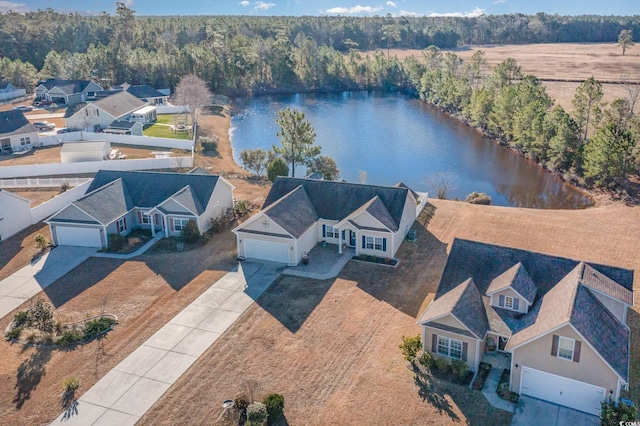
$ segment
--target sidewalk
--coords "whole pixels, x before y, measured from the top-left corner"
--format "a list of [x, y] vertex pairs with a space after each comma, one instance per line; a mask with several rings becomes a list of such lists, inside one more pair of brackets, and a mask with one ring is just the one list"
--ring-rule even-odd
[[126, 254], [105, 253], [101, 252], [92, 253], [92, 257], [98, 257], [119, 259], [126, 260], [141, 255], [154, 245], [158, 241], [164, 237], [164, 233], [158, 232], [154, 237], [142, 246], [133, 252]]
[[121, 426], [134, 425], [181, 376], [242, 314], [269, 286], [280, 274], [285, 266], [269, 262], [245, 261], [214, 284], [193, 302], [109, 372], [81, 396], [77, 402], [63, 413], [51, 425], [116, 425]]

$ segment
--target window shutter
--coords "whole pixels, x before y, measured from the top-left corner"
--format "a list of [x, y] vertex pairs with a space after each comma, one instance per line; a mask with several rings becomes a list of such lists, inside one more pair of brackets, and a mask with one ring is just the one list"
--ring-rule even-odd
[[558, 352], [559, 342], [559, 336], [557, 335], [553, 335], [552, 346], [551, 351], [551, 355], [553, 356], [557, 356]]
[[326, 225], [322, 225], [322, 237], [325, 238], [326, 236]]
[[513, 309], [515, 310], [519, 310], [519, 298], [514, 298], [513, 303]]
[[123, 216], [123, 222], [125, 231], [127, 228], [126, 219], [126, 215], [124, 218]]
[[387, 252], [386, 251], [386, 240], [387, 242], [386, 238], [383, 238], [383, 251]]
[[138, 217], [139, 223], [143, 223], [143, 216], [141, 211], [138, 211]]
[[580, 360], [581, 346], [581, 342], [576, 340], [575, 343], [574, 347], [573, 360], [575, 362], [579, 362]]
[[500, 295], [499, 298], [499, 306], [504, 307], [505, 301], [505, 297], [504, 295]]
[[462, 355], [461, 360], [466, 362], [467, 361], [468, 349], [468, 343], [464, 342], [463, 341], [462, 348]]
[[346, 238], [346, 232], [344, 229], [341, 233], [342, 237], [343, 242]]
[[364, 236], [362, 236], [362, 248], [365, 249], [366, 241], [366, 237]]
[[432, 337], [432, 353], [437, 353], [437, 340], [438, 336], [435, 334], [433, 334]]
[[170, 227], [172, 231], [175, 231], [174, 219], [172, 218], [170, 218]]

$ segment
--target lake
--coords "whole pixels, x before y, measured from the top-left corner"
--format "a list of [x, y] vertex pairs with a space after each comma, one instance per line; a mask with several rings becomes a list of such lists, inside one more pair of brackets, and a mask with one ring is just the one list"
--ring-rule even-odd
[[[239, 154], [244, 149], [271, 149], [274, 144], [279, 146], [278, 127], [275, 121], [279, 110], [290, 106], [302, 110], [316, 131], [316, 144], [322, 146], [322, 155], [333, 156], [341, 172], [341, 178], [351, 182], [358, 182], [361, 170], [366, 172], [368, 184], [392, 185], [401, 181], [415, 190], [434, 194], [434, 189], [427, 184], [427, 178], [446, 173], [453, 178], [454, 189], [446, 197], [464, 200], [472, 191], [483, 192], [490, 196], [494, 205], [552, 209], [578, 209], [592, 205], [591, 199], [532, 162], [480, 135], [474, 130], [419, 100], [404, 95], [372, 92], [345, 92], [336, 94], [304, 94], [234, 98], [230, 134], [236, 162], [240, 165]], [[296, 176], [304, 176], [305, 168], [296, 169]]]

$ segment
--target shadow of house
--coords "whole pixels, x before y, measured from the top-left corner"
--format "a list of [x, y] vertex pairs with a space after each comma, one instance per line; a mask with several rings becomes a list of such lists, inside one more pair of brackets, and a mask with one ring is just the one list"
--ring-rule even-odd
[[[26, 228], [7, 239], [0, 241], [0, 265], [4, 266], [7, 265], [24, 250], [28, 250], [27, 246], [35, 247], [35, 242], [33, 239], [24, 241], [29, 237], [36, 232], [40, 232], [48, 239], [50, 239], [49, 228], [41, 222], [39, 222]], [[38, 254], [37, 249], [33, 248], [32, 252], [34, 256]], [[0, 277], [1, 280], [4, 277]], [[25, 265], [20, 265], [21, 267]]]
[[16, 372], [16, 385], [15, 383], [16, 394], [13, 401], [17, 410], [20, 410], [26, 401], [30, 399], [31, 393], [35, 390], [46, 373], [45, 366], [51, 358], [51, 354], [52, 350], [46, 349], [36, 348], [30, 356], [21, 363]]

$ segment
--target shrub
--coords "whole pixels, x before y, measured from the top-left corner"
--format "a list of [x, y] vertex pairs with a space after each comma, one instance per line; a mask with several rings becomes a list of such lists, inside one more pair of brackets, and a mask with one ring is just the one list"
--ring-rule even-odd
[[489, 196], [485, 193], [479, 193], [475, 191], [468, 195], [465, 201], [471, 204], [473, 204], [490, 205], [492, 200], [490, 196]]
[[441, 373], [445, 374], [449, 371], [450, 367], [449, 361], [445, 358], [441, 357], [436, 359], [434, 364], [437, 370]]
[[433, 367], [435, 361], [431, 353], [425, 351], [419, 359], [419, 363], [424, 367], [430, 369]]
[[6, 332], [5, 336], [7, 340], [18, 339], [19, 339], [23, 329], [22, 327], [15, 327]]
[[70, 189], [70, 184], [66, 181], [62, 183], [59, 188], [59, 193], [61, 193], [65, 192]]
[[89, 340], [95, 337], [108, 330], [116, 321], [112, 318], [107, 317], [103, 317], [95, 320], [90, 321], [86, 323], [86, 328], [84, 333], [84, 337]]
[[277, 176], [288, 176], [289, 172], [289, 167], [284, 159], [280, 157], [277, 157], [270, 162], [267, 167], [267, 173], [268, 179], [272, 182], [274, 182]]
[[637, 418], [637, 408], [626, 404], [622, 402], [615, 404], [612, 400], [601, 402], [601, 425], [606, 426], [617, 426], [629, 422], [634, 422]]
[[28, 321], [28, 312], [26, 311], [18, 311], [14, 316], [14, 320], [13, 318], [14, 323], [14, 327], [18, 328], [24, 326]]
[[469, 369], [465, 361], [464, 361], [456, 359], [451, 361], [451, 369], [454, 375], [460, 380], [464, 380], [466, 377], [469, 371]]
[[237, 200], [235, 204], [234, 209], [235, 214], [239, 217], [243, 216], [251, 211], [252, 207], [251, 203], [247, 200]]
[[263, 426], [264, 424], [265, 423], [250, 420], [246, 420], [248, 421], [245, 421], [244, 426]]
[[268, 417], [267, 410], [265, 404], [258, 402], [249, 405], [246, 411], [247, 421], [257, 422], [255, 423], [263, 425], [267, 420], [267, 415]]
[[198, 150], [200, 150], [203, 152], [212, 151], [216, 151], [217, 149], [218, 138], [216, 137], [213, 138], [209, 137], [200, 137], [197, 144]]
[[109, 234], [108, 237], [108, 246], [111, 251], [118, 251], [123, 249], [127, 244], [127, 239], [124, 237], [118, 234]]
[[80, 384], [80, 383], [79, 379], [75, 378], [67, 378], [63, 380], [63, 390], [66, 392], [74, 392], [79, 388]]
[[25, 338], [27, 341], [27, 342], [31, 342], [30, 343], [34, 341], [36, 337], [36, 331], [32, 330], [28, 330], [26, 333]]
[[422, 348], [421, 339], [420, 335], [416, 335], [418, 336], [410, 337], [402, 336], [402, 342], [399, 347], [402, 351], [403, 356], [405, 360], [413, 363], [417, 354]]
[[35, 242], [36, 248], [40, 249], [44, 249], [49, 243], [49, 242], [46, 237], [42, 234], [41, 233], [37, 233], [34, 238]]
[[242, 413], [246, 410], [249, 405], [249, 403], [245, 397], [241, 395], [237, 396], [234, 400], [234, 408]]
[[42, 299], [38, 299], [28, 311], [28, 317], [26, 325], [31, 328], [34, 328], [43, 332], [44, 333], [52, 333], [55, 328], [54, 313], [51, 304], [50, 304]]
[[215, 218], [212, 217], [210, 220], [210, 233], [213, 234], [217, 234], [221, 233], [225, 230], [227, 225], [227, 221], [224, 215], [220, 215], [219, 217]]
[[276, 393], [273, 393], [266, 396], [263, 402], [266, 407], [267, 413], [268, 414], [267, 421], [267, 425], [273, 425], [281, 416], [283, 412], [284, 406], [284, 396]]
[[62, 347], [68, 347], [73, 345], [83, 340], [83, 335], [80, 331], [76, 330], [68, 330], [70, 331], [65, 331], [60, 339], [58, 339], [57, 344]]
[[195, 243], [199, 241], [201, 237], [198, 227], [195, 221], [190, 220], [183, 228], [181, 234], [183, 241], [190, 244]]

